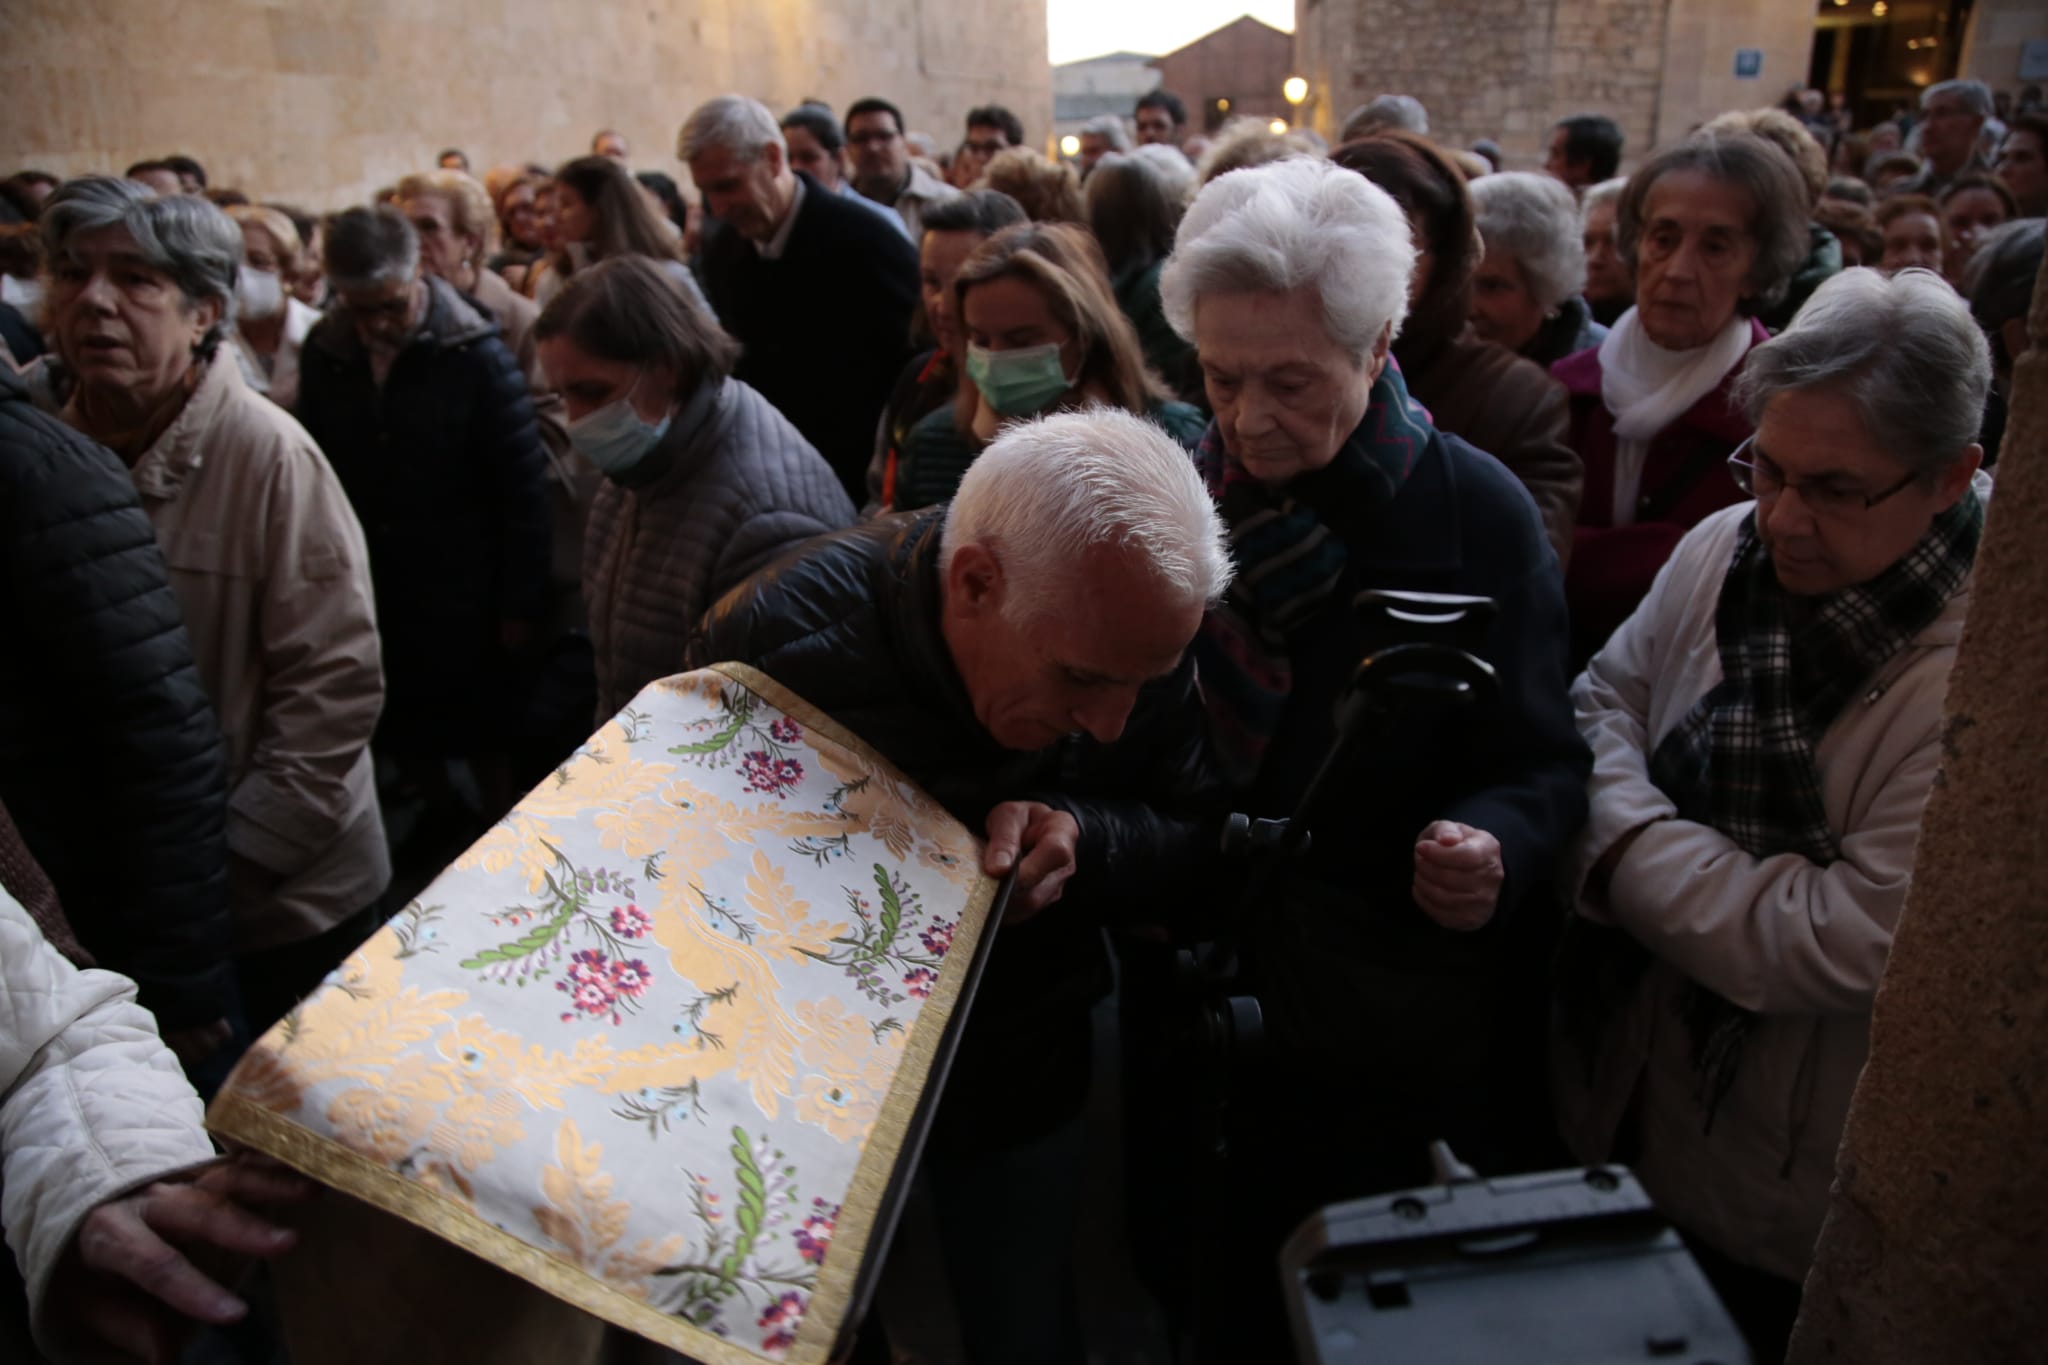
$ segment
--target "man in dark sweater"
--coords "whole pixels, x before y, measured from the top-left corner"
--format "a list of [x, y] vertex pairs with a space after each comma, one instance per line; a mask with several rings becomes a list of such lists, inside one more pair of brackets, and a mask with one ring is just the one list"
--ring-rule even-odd
[[688, 166], [714, 224], [705, 234], [702, 263], [707, 293], [722, 324], [745, 348], [734, 375], [762, 393], [823, 454], [858, 505], [880, 413], [909, 351], [909, 324], [919, 293], [918, 250], [887, 222], [866, 209], [846, 202], [789, 167], [786, 142], [773, 114], [756, 100], [724, 95], [701, 106], [686, 121], [679, 136], [678, 155]]

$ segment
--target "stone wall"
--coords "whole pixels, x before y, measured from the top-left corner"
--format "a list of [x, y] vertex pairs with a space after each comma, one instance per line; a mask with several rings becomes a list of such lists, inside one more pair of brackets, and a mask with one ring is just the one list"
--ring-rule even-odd
[[[1813, 14], [1809, 8], [1776, 0], [1297, 0], [1296, 58], [1313, 85], [1312, 123], [1323, 135], [1335, 137], [1349, 111], [1381, 93], [1410, 93], [1429, 108], [1432, 135], [1447, 145], [1466, 146], [1480, 137], [1494, 138], [1517, 169], [1540, 166], [1552, 124], [1573, 112], [1602, 113], [1617, 120], [1625, 133], [1628, 164], [1717, 112], [1776, 102], [1788, 84], [1803, 80], [1812, 47]], [[1757, 79], [1737, 80], [1733, 74], [1737, 47], [1761, 48], [1764, 68]]]
[[[2048, 8], [2038, 0], [1979, 0], [1971, 11], [1970, 24], [1961, 60], [1960, 75], [1984, 81], [1995, 90], [2017, 91], [2025, 82], [2019, 76], [2022, 46], [2029, 41], [2048, 41]], [[2033, 84], [2045, 84], [2036, 78]]]
[[10, 97], [5, 167], [35, 166], [66, 175], [183, 151], [206, 163], [212, 183], [324, 210], [360, 201], [405, 172], [429, 166], [441, 147], [461, 146], [479, 171], [497, 162], [537, 160], [549, 165], [586, 151], [596, 129], [616, 126], [632, 140], [634, 166], [683, 176], [673, 157], [677, 129], [696, 102], [734, 89], [754, 95], [779, 111], [813, 96], [842, 109], [856, 97], [877, 93], [900, 104], [912, 128], [957, 140], [967, 108], [994, 100], [1017, 111], [1034, 143], [1045, 140], [1052, 125], [1045, 0], [1008, 0], [982, 9], [925, 0], [769, 0], [755, 5], [676, 0], [577, 5], [551, 0], [209, 0], [203, 5], [144, 0], [9, 0], [0, 82]]

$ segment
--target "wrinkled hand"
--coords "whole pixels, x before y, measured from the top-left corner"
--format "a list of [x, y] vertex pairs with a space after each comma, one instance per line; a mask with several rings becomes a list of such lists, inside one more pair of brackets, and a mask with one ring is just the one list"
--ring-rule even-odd
[[1058, 900], [1068, 879], [1075, 873], [1080, 828], [1073, 816], [1039, 802], [1010, 802], [999, 805], [990, 812], [986, 827], [988, 840], [983, 869], [990, 876], [1003, 877], [1015, 867], [1016, 877], [1004, 922], [1023, 922]]
[[1414, 899], [1419, 907], [1441, 926], [1458, 931], [1474, 931], [1484, 926], [1494, 914], [1505, 875], [1498, 843], [1489, 832], [1452, 821], [1438, 820], [1423, 831], [1415, 847]]
[[96, 1207], [86, 1216], [45, 1297], [53, 1316], [63, 1320], [61, 1329], [147, 1362], [176, 1362], [181, 1344], [198, 1324], [223, 1325], [242, 1319], [246, 1305], [187, 1257], [209, 1261], [219, 1274], [243, 1257], [273, 1257], [292, 1247], [296, 1235], [244, 1207], [303, 1201], [315, 1190], [313, 1184], [269, 1159], [244, 1153], [205, 1168], [189, 1179], [159, 1182]]
[[210, 1057], [232, 1038], [232, 1029], [225, 1017], [206, 1024], [163, 1032], [163, 1038], [183, 1066], [188, 1069]]

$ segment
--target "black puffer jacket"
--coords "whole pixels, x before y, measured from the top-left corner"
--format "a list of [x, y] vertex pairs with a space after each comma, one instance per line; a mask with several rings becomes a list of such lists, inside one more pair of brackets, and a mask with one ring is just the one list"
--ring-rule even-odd
[[344, 311], [331, 311], [310, 333], [303, 351], [297, 416], [331, 462], [363, 527], [370, 554], [388, 690], [378, 744], [422, 755], [463, 753], [507, 721], [512, 698], [487, 707], [484, 680], [504, 675], [499, 632], [505, 622], [537, 623], [546, 615], [550, 577], [551, 506], [544, 454], [526, 381], [491, 321], [438, 279], [429, 279], [430, 299], [421, 331], [394, 362], [381, 388], [374, 380], [369, 357]]
[[1110, 980], [1099, 928], [1108, 921], [1157, 919], [1173, 897], [1194, 892], [1215, 842], [1214, 794], [1190, 663], [1147, 690], [1114, 745], [1076, 735], [1037, 753], [1002, 749], [982, 727], [941, 632], [939, 553], [943, 508], [881, 519], [813, 541], [730, 593], [709, 612], [689, 652], [692, 666], [735, 660], [762, 669], [875, 746], [978, 835], [991, 808], [1007, 800], [1038, 800], [1070, 812], [1080, 825], [1079, 869], [1051, 910], [1001, 932], [951, 1079], [934, 1140], [957, 1147], [1003, 1144], [1049, 1131], [1080, 1110], [1088, 1084], [1087, 1013]]
[[18, 378], [0, 369], [0, 610], [9, 638], [0, 653], [0, 802], [10, 810], [28, 847], [50, 876], [79, 938], [102, 966], [131, 976], [166, 1030], [202, 1024], [227, 1015], [232, 997], [226, 879], [226, 763], [215, 714], [200, 681], [155, 534], [127, 471], [113, 454], [33, 407]]

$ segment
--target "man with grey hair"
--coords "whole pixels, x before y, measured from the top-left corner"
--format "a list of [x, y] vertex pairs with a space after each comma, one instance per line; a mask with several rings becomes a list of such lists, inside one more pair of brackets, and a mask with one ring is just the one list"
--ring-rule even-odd
[[1386, 131], [1405, 131], [1426, 137], [1429, 130], [1426, 109], [1416, 97], [1403, 94], [1383, 94], [1355, 110], [1345, 119], [1339, 143], [1346, 143]]
[[756, 100], [732, 94], [708, 101], [689, 116], [678, 135], [678, 158], [685, 162], [712, 218], [701, 247], [706, 291], [721, 323], [744, 347], [735, 375], [764, 395], [825, 457], [857, 504], [860, 499], [877, 421], [908, 351], [909, 322], [919, 295], [918, 251], [895, 226], [844, 200], [789, 164], [788, 144], [774, 115]]
[[[549, 593], [551, 512], [543, 452], [527, 381], [491, 320], [443, 279], [420, 271], [420, 243], [412, 224], [394, 207], [349, 209], [329, 224], [323, 262], [337, 302], [304, 343], [298, 415], [327, 454], [367, 532], [383, 638], [389, 702], [376, 740], [430, 805], [430, 827], [451, 837], [480, 830], [514, 797], [504, 757], [525, 692], [518, 680], [536, 645]], [[470, 760], [490, 810], [469, 815], [447, 779], [449, 760]]]
[[1078, 1202], [1079, 1120], [1089, 1084], [1090, 1006], [1109, 986], [1101, 924], [1165, 917], [1181, 894], [1193, 899], [1213, 841], [1202, 719], [1185, 648], [1232, 574], [1220, 522], [1184, 450], [1146, 420], [1100, 407], [1009, 427], [976, 459], [951, 505], [878, 521], [813, 542], [715, 605], [690, 650], [694, 665], [735, 659], [762, 669], [868, 740], [966, 824], [987, 830], [986, 872], [1016, 876], [1009, 909], [924, 1159], [939, 1199], [941, 1232], [972, 1360], [1080, 1360], [1069, 1250]]
[[1078, 161], [1083, 179], [1092, 172], [1097, 162], [1108, 153], [1130, 151], [1131, 141], [1122, 119], [1114, 115], [1103, 115], [1089, 120], [1080, 131]]
[[1920, 100], [1921, 120], [1917, 131], [1923, 164], [1917, 174], [1892, 184], [1882, 192], [1888, 197], [1899, 194], [1918, 194], [1935, 197], [1961, 174], [1991, 170], [1979, 145], [1980, 135], [1993, 110], [1991, 91], [1982, 81], [1958, 79], [1940, 82], [1925, 89]]

